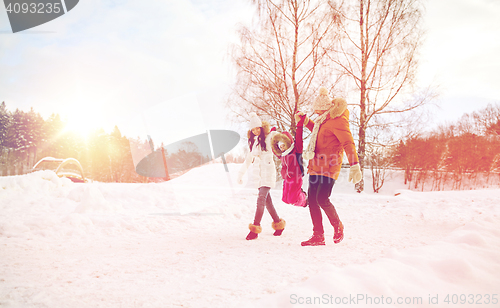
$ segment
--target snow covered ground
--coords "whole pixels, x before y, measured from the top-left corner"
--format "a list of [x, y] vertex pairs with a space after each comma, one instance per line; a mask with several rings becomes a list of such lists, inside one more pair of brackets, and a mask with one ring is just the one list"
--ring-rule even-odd
[[279, 215], [288, 222], [282, 237], [273, 237], [270, 216], [265, 212], [262, 232], [257, 240], [245, 241], [248, 225], [253, 220], [257, 190], [234, 184], [239, 165], [229, 165], [229, 174], [220, 163], [197, 168], [170, 182], [143, 184], [119, 184], [101, 183], [75, 184], [46, 170], [22, 176], [0, 177], [0, 307], [459, 307], [500, 307], [500, 189], [438, 192], [413, 192], [405, 189], [397, 175], [384, 186], [381, 194], [355, 193], [345, 174], [338, 180], [331, 198], [345, 226], [345, 240], [336, 246], [332, 241], [333, 227], [325, 225], [327, 245], [320, 247], [301, 247], [300, 242], [309, 238], [313, 231], [308, 210], [281, 203], [281, 189], [273, 189], [271, 193]]

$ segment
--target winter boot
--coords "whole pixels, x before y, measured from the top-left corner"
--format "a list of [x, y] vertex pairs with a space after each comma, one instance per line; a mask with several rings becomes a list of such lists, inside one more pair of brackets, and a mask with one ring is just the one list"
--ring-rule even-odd
[[259, 233], [261, 233], [262, 229], [263, 228], [259, 225], [249, 224], [249, 227], [250, 231], [246, 238], [246, 240], [252, 240], [257, 238]]
[[281, 219], [280, 220], [279, 222], [274, 222], [272, 223], [272, 227], [275, 231], [273, 235], [276, 236], [280, 236], [284, 230], [286, 224], [285, 220]]
[[344, 236], [344, 231], [343, 233], [344, 227], [341, 221], [339, 221], [339, 225], [338, 226], [335, 230], [335, 233], [333, 239], [335, 244], [337, 244], [341, 242], [343, 240]]
[[325, 245], [325, 241], [324, 236], [323, 234], [313, 234], [313, 235], [309, 240], [302, 242], [301, 241], [301, 246], [316, 246]]

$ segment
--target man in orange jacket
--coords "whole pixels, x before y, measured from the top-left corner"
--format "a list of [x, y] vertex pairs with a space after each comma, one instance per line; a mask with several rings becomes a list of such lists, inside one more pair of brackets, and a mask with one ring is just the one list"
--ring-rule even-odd
[[[312, 131], [310, 143], [304, 153], [303, 158], [309, 161], [308, 170], [309, 178], [308, 201], [310, 213], [313, 225], [313, 236], [308, 240], [301, 243], [302, 246], [310, 246], [325, 245], [321, 208], [325, 212], [335, 231], [333, 239], [335, 243], [340, 243], [344, 236], [344, 227], [333, 205], [329, 200], [334, 184], [340, 173], [344, 151], [350, 163], [349, 181], [355, 184], [359, 182], [362, 176], [353, 138], [349, 128], [349, 113], [346, 102], [343, 98], [329, 99], [327, 88], [321, 88], [320, 93], [313, 103], [313, 109], [319, 116], [314, 122], [306, 117], [305, 126]], [[303, 116], [303, 112], [297, 112], [296, 120]]]

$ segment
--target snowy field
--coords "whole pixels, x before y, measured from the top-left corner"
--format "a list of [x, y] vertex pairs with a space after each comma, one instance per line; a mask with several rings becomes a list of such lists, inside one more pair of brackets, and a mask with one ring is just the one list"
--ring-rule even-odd
[[0, 307], [276, 307], [500, 307], [500, 189], [438, 192], [414, 192], [406, 190], [397, 176], [387, 182], [380, 194], [370, 193], [370, 182], [366, 183], [367, 192], [357, 195], [344, 173], [336, 184], [331, 198], [345, 226], [345, 240], [336, 246], [332, 241], [333, 227], [325, 225], [327, 246], [301, 247], [300, 242], [309, 238], [313, 231], [308, 210], [281, 203], [281, 189], [273, 189], [271, 194], [279, 215], [286, 220], [287, 225], [282, 237], [273, 237], [270, 217], [266, 212], [262, 223], [263, 231], [257, 240], [245, 241], [249, 223], [253, 221], [257, 190], [234, 184], [239, 165], [229, 165], [229, 174], [220, 163], [194, 169], [170, 182], [143, 184], [75, 184], [48, 171], [43, 171], [21, 176], [0, 177]]

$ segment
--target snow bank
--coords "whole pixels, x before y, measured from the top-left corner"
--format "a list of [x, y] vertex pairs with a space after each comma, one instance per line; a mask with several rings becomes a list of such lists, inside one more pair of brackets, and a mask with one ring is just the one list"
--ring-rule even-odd
[[356, 307], [372, 307], [376, 306], [393, 307], [445, 307], [455, 304], [461, 307], [474, 307], [479, 306], [500, 307], [500, 296], [498, 288], [500, 283], [500, 233], [498, 229], [500, 218], [496, 216], [472, 222], [457, 229], [440, 241], [421, 247], [404, 250], [391, 249], [385, 257], [363, 265], [349, 265], [343, 268], [329, 265], [327, 260], [321, 273], [303, 282], [290, 287], [276, 295], [269, 296], [247, 307], [299, 307], [303, 305], [309, 307], [329, 306]]
[[[300, 242], [311, 236], [312, 228], [308, 210], [282, 203], [280, 187], [270, 192], [279, 215], [288, 222], [283, 236], [274, 237], [269, 214], [265, 214], [262, 221], [263, 231], [255, 241], [245, 241], [254, 212], [258, 190], [234, 184], [240, 165], [229, 164], [229, 174], [220, 163], [194, 168], [180, 177], [164, 183], [135, 184], [73, 183], [49, 171], [37, 172], [21, 176], [0, 177], [0, 307], [7, 307], [255, 307], [296, 307], [333, 306], [340, 300], [342, 306], [371, 307], [381, 305], [382, 295], [387, 307], [449, 307], [445, 301], [447, 293], [459, 300], [461, 295], [475, 294], [483, 298], [499, 293], [500, 245], [499, 209], [500, 193], [498, 189], [452, 192], [416, 192], [407, 190], [398, 182], [390, 181], [380, 194], [355, 193], [344, 172], [336, 184], [331, 198], [345, 226], [345, 240], [337, 245], [332, 244], [333, 228], [325, 224], [326, 247], [301, 247]], [[417, 305], [397, 304], [399, 297], [404, 300], [422, 299]], [[499, 307], [485, 302], [481, 307]], [[308, 305], [317, 298], [323, 302]], [[439, 305], [431, 304], [437, 298]]]
[[100, 190], [94, 186], [88, 185], [89, 186], [84, 186], [73, 189], [68, 195], [68, 198], [78, 203], [78, 206], [75, 208], [75, 212], [79, 213], [98, 212], [114, 212], [119, 211], [123, 207], [119, 204], [114, 204], [106, 200]]
[[57, 192], [62, 188], [70, 186], [72, 182], [66, 178], [59, 178], [54, 171], [45, 170], [31, 173], [24, 175], [0, 177], [0, 187], [2, 190], [2, 198], [7, 198], [8, 195], [17, 194], [29, 194], [48, 195], [52, 193]]

